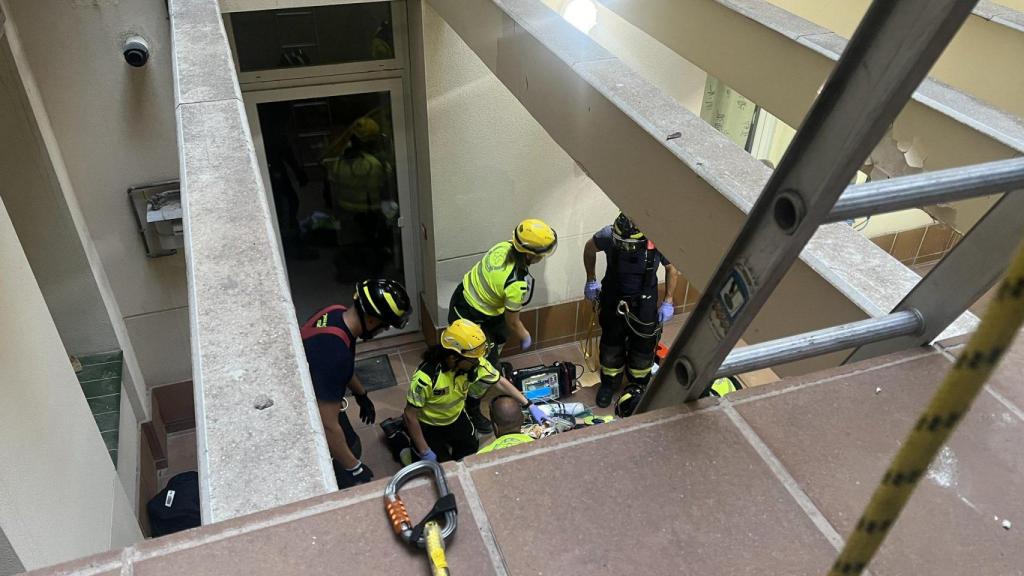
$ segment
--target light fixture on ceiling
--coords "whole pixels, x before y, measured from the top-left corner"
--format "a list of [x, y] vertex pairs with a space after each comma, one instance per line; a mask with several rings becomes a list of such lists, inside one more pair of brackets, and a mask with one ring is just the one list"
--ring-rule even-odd
[[587, 34], [597, 25], [597, 7], [593, 0], [570, 0], [565, 6], [562, 11], [563, 18], [578, 29]]

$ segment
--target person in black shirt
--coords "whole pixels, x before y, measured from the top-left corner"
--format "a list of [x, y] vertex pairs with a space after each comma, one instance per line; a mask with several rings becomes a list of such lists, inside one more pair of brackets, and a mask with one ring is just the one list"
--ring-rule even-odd
[[[616, 412], [623, 416], [630, 415], [650, 379], [656, 346], [660, 338], [662, 324], [673, 316], [674, 310], [672, 295], [677, 281], [676, 269], [643, 234], [628, 217], [620, 213], [613, 225], [604, 227], [587, 242], [584, 251], [584, 264], [587, 276], [584, 292], [586, 298], [600, 304], [599, 321], [602, 330], [599, 351], [601, 382], [597, 396], [598, 407], [609, 406], [625, 372], [629, 383], [616, 407]], [[602, 282], [596, 281], [596, 253], [605, 252], [607, 263], [606, 272]], [[658, 303], [658, 266], [665, 266], [666, 288], [664, 298]]]
[[375, 421], [375, 408], [354, 370], [356, 338], [360, 337], [367, 341], [388, 328], [402, 328], [407, 324], [411, 311], [410, 300], [403, 286], [394, 280], [364, 280], [356, 286], [353, 306], [349, 308], [339, 305], [330, 306], [316, 313], [300, 329], [315, 394], [328, 445], [333, 461], [339, 487], [344, 488], [371, 481], [374, 473], [353, 452], [348, 440], [353, 436], [358, 439], [342, 409], [345, 394], [350, 388], [360, 409], [360, 418], [369, 425]]

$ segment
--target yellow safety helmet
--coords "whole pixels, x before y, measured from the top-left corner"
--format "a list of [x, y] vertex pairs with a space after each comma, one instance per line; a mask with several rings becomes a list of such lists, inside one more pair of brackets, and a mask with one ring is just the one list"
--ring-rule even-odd
[[483, 331], [476, 323], [463, 319], [458, 319], [442, 332], [440, 342], [443, 348], [453, 351], [467, 358], [480, 358], [485, 356], [490, 347]]
[[709, 395], [716, 397], [723, 397], [741, 388], [736, 383], [731, 377], [723, 377], [715, 380], [709, 388]]
[[557, 233], [546, 223], [538, 219], [525, 219], [515, 229], [512, 241], [515, 250], [522, 253], [543, 257], [553, 254], [557, 246]]
[[365, 142], [373, 139], [380, 135], [381, 129], [378, 123], [369, 117], [364, 116], [356, 120], [353, 125], [352, 128], [353, 133], [356, 137]]

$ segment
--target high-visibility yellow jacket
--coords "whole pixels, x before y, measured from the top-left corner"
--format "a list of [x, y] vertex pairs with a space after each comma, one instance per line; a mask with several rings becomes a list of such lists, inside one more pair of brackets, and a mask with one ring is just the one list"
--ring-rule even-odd
[[328, 178], [331, 184], [331, 195], [341, 209], [356, 212], [381, 211], [381, 198], [391, 176], [390, 167], [375, 156], [367, 152], [360, 152], [350, 157], [340, 157], [326, 158], [322, 160]]
[[419, 420], [423, 423], [436, 426], [445, 426], [454, 422], [463, 410], [466, 398], [471, 392], [476, 397], [482, 395], [490, 385], [498, 382], [500, 375], [486, 359], [481, 358], [479, 366], [471, 373], [461, 373], [454, 370], [445, 370], [443, 366], [437, 363], [431, 364], [423, 363], [413, 375], [407, 397], [408, 404], [419, 408]]
[[463, 279], [463, 294], [467, 302], [475, 309], [488, 316], [498, 316], [507, 309], [514, 312], [518, 311], [528, 304], [532, 297], [534, 281], [525, 264], [520, 264], [515, 255], [515, 251], [510, 241], [504, 241], [493, 246], [477, 264], [466, 273]]
[[476, 454], [481, 454], [503, 449], [522, 444], [533, 442], [533, 438], [526, 434], [517, 433], [503, 435], [497, 438], [479, 450]]

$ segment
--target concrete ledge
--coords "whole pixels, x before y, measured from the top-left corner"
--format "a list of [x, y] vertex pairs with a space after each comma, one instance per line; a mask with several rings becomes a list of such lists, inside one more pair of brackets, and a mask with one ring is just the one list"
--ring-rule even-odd
[[[476, 575], [573, 574], [814, 574], [828, 568], [885, 470], [899, 439], [911, 428], [951, 364], [943, 352], [923, 348], [711, 399], [660, 410], [443, 465], [459, 508], [458, 530], [446, 549], [453, 572]], [[1024, 361], [1024, 342], [1011, 349], [985, 394], [980, 396], [916, 491], [870, 568], [881, 574], [1009, 574], [1024, 562], [1024, 548], [1014, 545], [1018, 536], [1001, 528], [1000, 520], [1024, 517], [1024, 449], [1018, 440], [1024, 414], [995, 390], [1014, 388]], [[423, 552], [403, 545], [391, 530], [380, 501], [386, 480], [226, 522], [142, 543], [117, 554], [109, 553], [33, 573], [38, 576], [64, 574], [239, 575], [343, 572], [347, 574], [418, 573], [424, 569]], [[437, 496], [423, 480], [411, 482], [401, 493], [412, 517], [419, 518]], [[618, 502], [626, 495], [630, 506], [615, 508], [613, 521], [592, 513], [596, 502]], [[970, 540], [972, 554], [963, 554], [963, 547], [934, 544]], [[743, 541], [723, 555], [721, 541]]]
[[[429, 0], [432, 5], [555, 140], [568, 152], [619, 207], [631, 214], [696, 287], [706, 285], [771, 173], [767, 168], [562, 19], [538, 0]], [[889, 312], [920, 278], [851, 228], [836, 224], [822, 228], [743, 338], [754, 343]], [[782, 368], [781, 374], [793, 374], [840, 363], [843, 357], [836, 355]], [[815, 314], [803, 314], [807, 302], [814, 302]]]
[[183, 193], [199, 461], [204, 523], [214, 522], [316, 496], [337, 489], [299, 335], [286, 276], [233, 69], [225, 71], [220, 63], [231, 57], [215, 0], [172, 0], [171, 7], [174, 48], [179, 150]]

